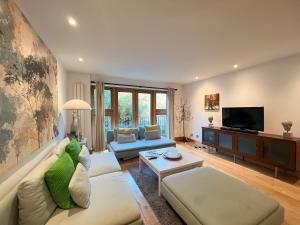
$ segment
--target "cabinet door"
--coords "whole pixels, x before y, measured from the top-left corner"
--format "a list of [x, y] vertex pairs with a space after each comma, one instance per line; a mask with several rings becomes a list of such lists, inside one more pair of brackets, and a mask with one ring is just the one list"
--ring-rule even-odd
[[215, 135], [215, 131], [210, 129], [203, 129], [202, 132], [202, 140], [203, 144], [207, 145], [214, 146], [216, 138]]
[[225, 150], [233, 151], [233, 135], [228, 133], [220, 132], [218, 134], [218, 147]]
[[246, 135], [238, 135], [237, 140], [237, 152], [240, 154], [248, 157], [257, 158], [257, 138]]
[[262, 143], [262, 157], [265, 162], [273, 164], [273, 165], [283, 167], [288, 169], [295, 170], [295, 162], [296, 158], [295, 153], [295, 143], [291, 142], [277, 140], [271, 139], [264, 139]]

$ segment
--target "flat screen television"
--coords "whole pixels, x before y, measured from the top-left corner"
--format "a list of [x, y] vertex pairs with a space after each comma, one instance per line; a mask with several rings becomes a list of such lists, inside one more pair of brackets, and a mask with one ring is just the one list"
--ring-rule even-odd
[[222, 123], [223, 127], [233, 128], [237, 129], [246, 130], [260, 131], [264, 131], [264, 107], [230, 107], [225, 108], [222, 108]]

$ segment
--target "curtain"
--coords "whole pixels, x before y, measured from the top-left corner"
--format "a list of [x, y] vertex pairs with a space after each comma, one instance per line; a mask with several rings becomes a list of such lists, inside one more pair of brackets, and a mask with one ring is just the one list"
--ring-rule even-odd
[[96, 107], [95, 122], [95, 151], [101, 151], [105, 150], [105, 141], [104, 122], [104, 117], [105, 113], [104, 106], [104, 83], [102, 82], [97, 82], [96, 85], [96, 104], [95, 109]]
[[96, 103], [95, 98], [96, 100], [96, 94], [95, 92], [96, 88], [95, 86], [91, 86], [91, 101], [92, 105], [90, 106], [92, 106], [91, 115], [91, 123], [92, 135], [91, 139], [92, 137], [92, 150], [94, 151], [96, 148]]
[[174, 101], [175, 89], [169, 88], [168, 91], [168, 128], [169, 138], [174, 138]]

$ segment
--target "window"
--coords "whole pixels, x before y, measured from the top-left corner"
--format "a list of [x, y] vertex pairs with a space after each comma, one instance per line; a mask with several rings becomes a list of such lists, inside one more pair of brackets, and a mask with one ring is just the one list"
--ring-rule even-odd
[[110, 89], [106, 89], [105, 91], [104, 89], [104, 103], [105, 109], [109, 109], [113, 108], [111, 106], [111, 91]]
[[118, 92], [118, 127], [123, 128], [129, 128], [133, 127], [133, 96], [131, 92]]
[[156, 109], [166, 109], [167, 107], [167, 97], [166, 93], [156, 93]]
[[162, 91], [148, 90], [127, 88], [109, 87], [105, 87], [104, 95], [105, 121], [105, 132], [113, 129], [117, 127], [124, 128], [141, 127], [147, 125], [156, 124], [160, 125], [162, 134], [166, 136], [168, 133], [167, 120], [168, 122], [167, 113], [167, 93]]
[[138, 93], [138, 126], [143, 126], [152, 124], [151, 123], [151, 94], [149, 93]]
[[167, 115], [156, 115], [156, 122], [159, 126], [160, 125], [161, 130], [161, 134], [164, 136], [167, 136]]
[[165, 93], [156, 93], [155, 96], [156, 101], [155, 114], [156, 124], [160, 125], [162, 135], [167, 136], [168, 131], [167, 126], [167, 94]]
[[112, 105], [112, 89], [105, 89], [104, 92], [104, 105], [105, 113], [104, 122], [105, 128], [104, 126], [105, 133], [110, 130], [112, 129], [112, 118], [113, 114]]
[[106, 116], [106, 114], [104, 120], [105, 125], [104, 129], [106, 134], [108, 132], [106, 131], [112, 130], [112, 117], [110, 116]]

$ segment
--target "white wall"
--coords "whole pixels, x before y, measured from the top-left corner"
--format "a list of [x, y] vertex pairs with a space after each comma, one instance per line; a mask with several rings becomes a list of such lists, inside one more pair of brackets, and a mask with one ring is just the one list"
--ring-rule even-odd
[[[67, 72], [67, 100], [72, 99], [73, 97], [73, 90], [75, 82], [80, 82], [84, 84], [85, 100], [90, 103], [90, 87], [89, 85], [91, 81], [98, 81], [114, 83], [123, 84], [133, 85], [148, 86], [165, 88], [170, 87], [179, 89], [175, 94], [175, 110], [177, 107], [177, 105], [182, 95], [182, 86], [170, 83], [152, 82], [140, 80], [135, 80], [116, 77], [100, 75], [92, 75], [85, 73], [71, 72]], [[91, 116], [90, 112], [86, 112], [84, 118], [84, 126], [83, 132], [84, 136], [88, 138], [88, 144], [91, 145]], [[67, 131], [69, 131], [72, 120], [71, 112], [67, 112]], [[175, 122], [174, 127], [175, 125], [175, 136], [182, 136], [180, 126]]]
[[[88, 74], [72, 72], [68, 72], [67, 75], [67, 87], [66, 85], [67, 93], [67, 101], [73, 99], [74, 97], [74, 87], [76, 83], [81, 83], [83, 84], [84, 94], [83, 99], [90, 104], [91, 104], [90, 90], [90, 75]], [[91, 146], [91, 112], [89, 111], [82, 111], [81, 118], [82, 123], [81, 124], [82, 131], [84, 138], [87, 138], [88, 142], [88, 146]], [[67, 112], [67, 116], [66, 125], [67, 132], [70, 132], [70, 128], [72, 121], [72, 111], [68, 110]]]
[[67, 75], [63, 67], [59, 61], [58, 64], [58, 74], [57, 78], [58, 86], [58, 112], [62, 114], [65, 124], [67, 119], [66, 115], [66, 111], [62, 109], [63, 104], [66, 102], [67, 98], [67, 87], [66, 83]]
[[[218, 112], [204, 112], [204, 95], [216, 93], [220, 93], [220, 107], [257, 106], [265, 106], [265, 133], [282, 134], [282, 130], [281, 122], [285, 120], [291, 120], [295, 123], [292, 129], [294, 136], [300, 137], [300, 55], [296, 55], [255, 66], [250, 68], [230, 73], [209, 79], [190, 84], [184, 85], [184, 94], [190, 101], [193, 118], [188, 125], [188, 129], [186, 136], [193, 134], [194, 139], [201, 141], [201, 127], [208, 124], [207, 117], [213, 114], [215, 126], [222, 126], [221, 110]], [[195, 137], [199, 134], [199, 138]]]

